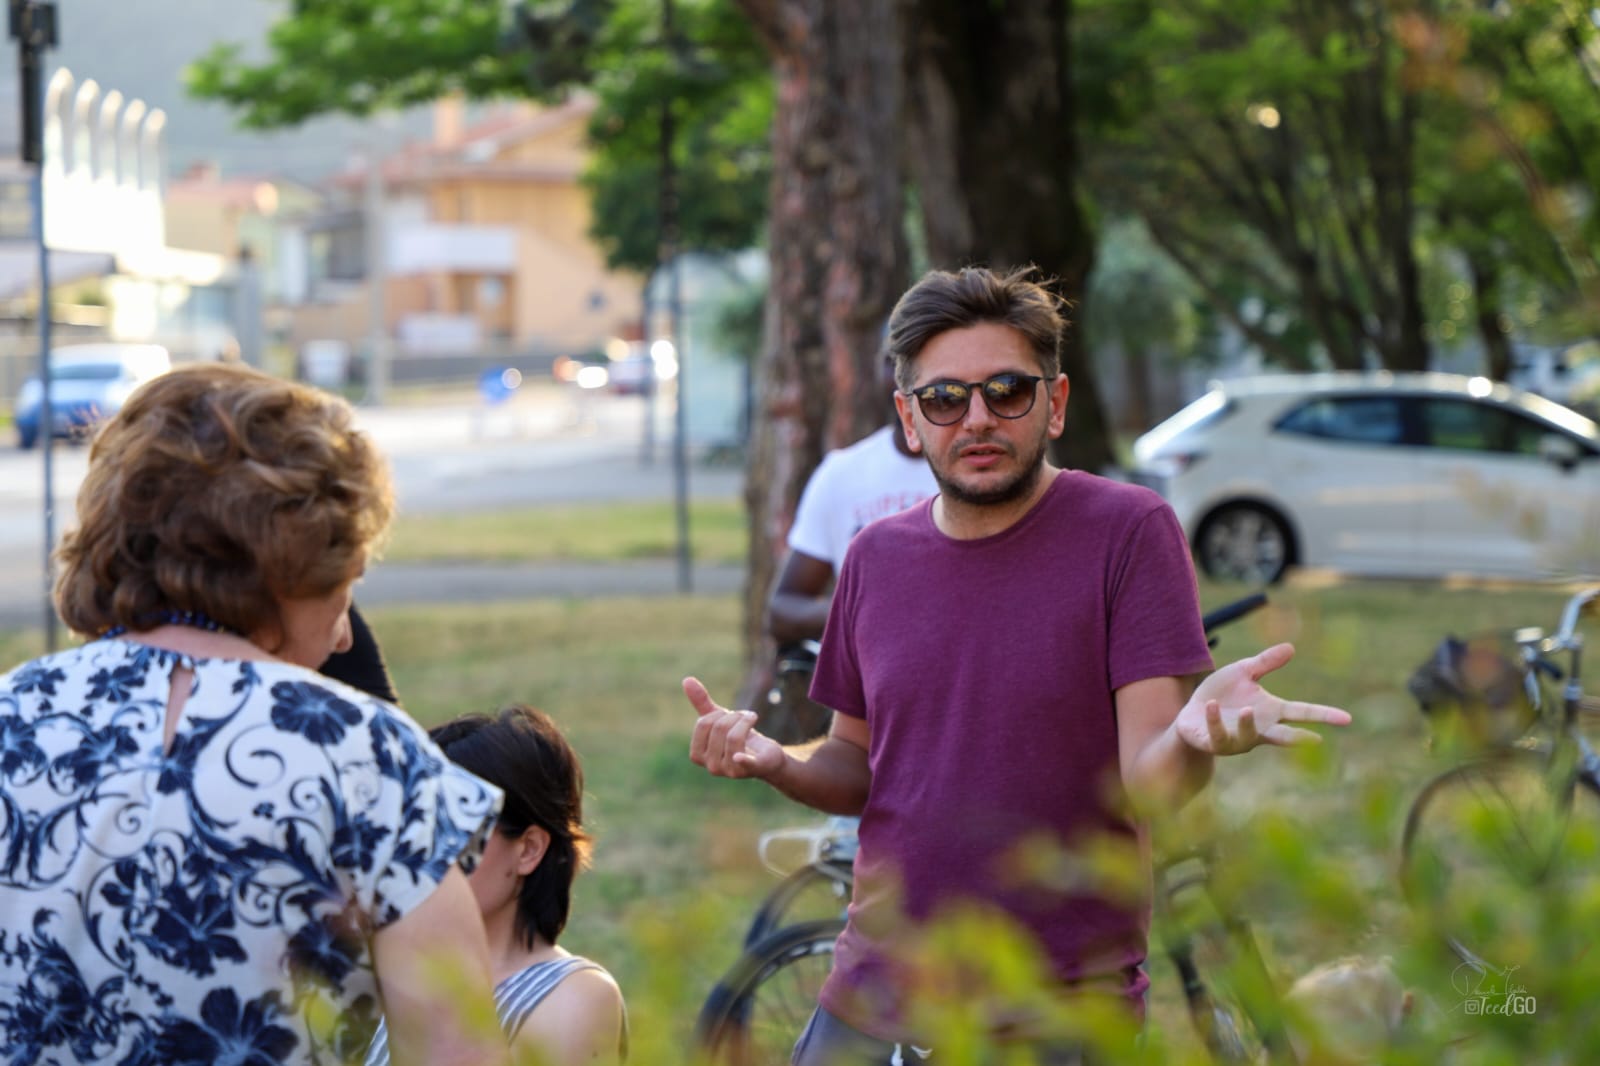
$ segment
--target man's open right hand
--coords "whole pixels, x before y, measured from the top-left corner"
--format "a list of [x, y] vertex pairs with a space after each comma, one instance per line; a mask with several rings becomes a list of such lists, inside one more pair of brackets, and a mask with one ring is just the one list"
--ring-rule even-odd
[[752, 710], [729, 710], [714, 702], [703, 684], [692, 676], [683, 680], [684, 693], [696, 710], [698, 717], [691, 739], [690, 759], [714, 775], [732, 778], [769, 778], [783, 768], [787, 757], [781, 745], [754, 729], [757, 716]]

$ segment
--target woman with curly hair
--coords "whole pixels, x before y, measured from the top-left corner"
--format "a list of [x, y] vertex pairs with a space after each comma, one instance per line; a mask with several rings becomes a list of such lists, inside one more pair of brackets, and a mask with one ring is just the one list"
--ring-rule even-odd
[[476, 859], [498, 815], [500, 792], [453, 764], [399, 708], [313, 672], [330, 654], [350, 647], [349, 597], [389, 522], [393, 496], [385, 465], [342, 400], [238, 366], [206, 365], [176, 369], [142, 387], [96, 438], [78, 500], [78, 526], [63, 539], [55, 600], [62, 619], [88, 642], [0, 675], [0, 1042], [0, 1059], [12, 1062], [153, 1064], [359, 1062], [383, 1014], [394, 1021], [395, 1060], [408, 1063], [505, 1062], [504, 1038], [436, 989], [448, 980], [466, 1005], [490, 993], [488, 943], [461, 863]]
[[[517, 704], [494, 715], [469, 714], [433, 729], [430, 735], [454, 763], [504, 790], [505, 800], [495, 832], [469, 882], [488, 929], [497, 1012], [517, 1060], [557, 1066], [620, 1062], [626, 1055], [627, 1029], [623, 998], [612, 976], [597, 964], [556, 945], [568, 919], [575, 875], [588, 860], [589, 838], [582, 825], [583, 776], [579, 759], [554, 722], [545, 713]], [[382, 1028], [365, 1066], [385, 1066], [389, 1059]]]

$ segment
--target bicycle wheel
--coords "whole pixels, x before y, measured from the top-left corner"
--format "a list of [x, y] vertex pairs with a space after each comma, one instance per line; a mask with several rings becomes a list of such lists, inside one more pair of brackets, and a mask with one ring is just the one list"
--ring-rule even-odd
[[1542, 751], [1513, 749], [1445, 771], [1426, 785], [1408, 812], [1402, 843], [1401, 884], [1411, 904], [1431, 915], [1448, 944], [1464, 962], [1497, 967], [1522, 966], [1541, 938], [1541, 926], [1551, 908], [1594, 886], [1600, 873], [1595, 862], [1597, 836], [1600, 832], [1600, 797], [1593, 784]]
[[779, 930], [746, 952], [710, 993], [697, 1021], [694, 1037], [703, 1062], [724, 1066], [780, 1066], [788, 1061], [794, 1045], [817, 1004], [818, 992], [832, 965], [835, 942], [845, 926], [842, 919], [797, 924]]
[[849, 861], [823, 860], [799, 868], [782, 880], [767, 896], [758, 910], [745, 937], [744, 945], [747, 950], [779, 929], [794, 924], [838, 919], [843, 916], [850, 899], [852, 870]]

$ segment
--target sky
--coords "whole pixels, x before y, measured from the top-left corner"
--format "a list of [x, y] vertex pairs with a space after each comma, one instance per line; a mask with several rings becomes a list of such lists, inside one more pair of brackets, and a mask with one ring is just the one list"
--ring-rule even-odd
[[[60, 45], [49, 56], [49, 71], [64, 65], [80, 80], [93, 77], [104, 89], [114, 89], [166, 111], [170, 171], [175, 175], [197, 160], [219, 162], [225, 175], [280, 176], [312, 180], [343, 166], [355, 151], [375, 137], [391, 148], [408, 137], [426, 137], [430, 121], [425, 109], [392, 118], [384, 126], [343, 118], [318, 119], [294, 130], [266, 134], [239, 132], [227, 107], [191, 100], [183, 90], [182, 69], [218, 42], [236, 42], [262, 57], [268, 28], [287, 8], [286, 0], [57, 0]], [[17, 47], [8, 39], [0, 53], [0, 142], [15, 150], [18, 102]]]

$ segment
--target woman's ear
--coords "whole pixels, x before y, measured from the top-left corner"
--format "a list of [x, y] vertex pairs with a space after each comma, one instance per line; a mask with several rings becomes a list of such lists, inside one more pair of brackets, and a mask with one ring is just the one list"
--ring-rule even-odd
[[517, 874], [525, 876], [537, 869], [548, 849], [551, 837], [548, 831], [537, 825], [528, 827], [518, 839], [517, 861], [515, 869]]

